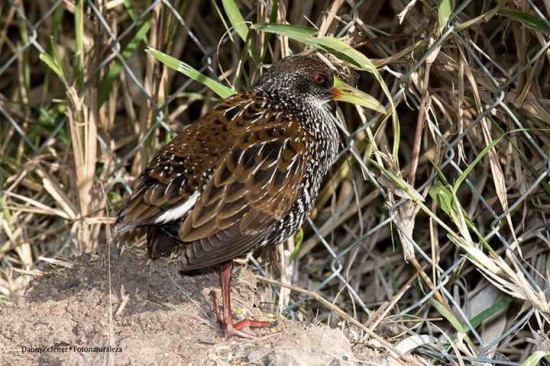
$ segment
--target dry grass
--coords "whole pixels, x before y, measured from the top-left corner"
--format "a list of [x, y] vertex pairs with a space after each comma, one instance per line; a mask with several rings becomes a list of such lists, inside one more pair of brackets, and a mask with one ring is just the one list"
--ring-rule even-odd
[[[550, 72], [549, 2], [545, 1], [445, 1], [414, 0], [376, 1], [264, 1], [238, 1], [241, 15], [251, 23], [286, 23], [318, 28], [318, 36], [334, 35], [367, 57], [376, 65], [391, 93], [399, 120], [351, 105], [338, 106], [336, 112], [347, 128], [341, 157], [326, 182], [310, 221], [296, 240], [281, 247], [283, 265], [282, 280], [316, 292], [392, 344], [444, 363], [465, 364], [474, 361], [513, 364], [549, 354], [550, 200]], [[104, 229], [137, 175], [160, 145], [215, 104], [218, 98], [211, 90], [165, 67], [143, 51], [151, 46], [183, 61], [208, 75], [240, 90], [255, 80], [262, 64], [308, 47], [288, 36], [259, 32], [235, 23], [220, 1], [87, 1], [10, 1], [0, 3], [0, 225], [0, 297], [9, 303], [43, 267], [52, 261], [105, 247]], [[289, 316], [319, 315], [320, 319], [332, 321], [333, 314], [308, 297], [281, 291], [280, 302]], [[380, 83], [369, 73], [353, 71], [360, 88], [391, 107]], [[341, 53], [323, 55], [345, 71], [359, 67], [341, 62]], [[349, 329], [359, 343], [368, 339], [356, 328]]]

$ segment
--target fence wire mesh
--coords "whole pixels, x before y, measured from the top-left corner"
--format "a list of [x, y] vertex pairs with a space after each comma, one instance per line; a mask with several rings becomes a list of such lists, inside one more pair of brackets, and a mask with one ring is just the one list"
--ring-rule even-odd
[[[439, 1], [394, 1], [383, 4], [349, 0], [310, 2], [278, 2], [277, 20], [330, 26], [330, 32], [370, 56], [384, 76], [400, 118], [400, 134], [389, 117], [343, 105], [334, 110], [347, 127], [340, 157], [319, 197], [320, 202], [297, 239], [280, 247], [282, 279], [320, 294], [371, 329], [383, 329], [395, 340], [421, 333], [433, 337], [421, 349], [424, 354], [452, 364], [461, 361], [515, 365], [533, 353], [550, 349], [548, 335], [550, 253], [549, 114], [550, 93], [548, 4], [534, 1], [500, 2], [457, 1], [444, 27], [438, 25]], [[36, 269], [47, 263], [40, 258], [64, 256], [81, 251], [95, 250], [102, 237], [100, 228], [107, 224], [123, 193], [131, 191], [131, 182], [159, 145], [203, 113], [217, 99], [207, 88], [163, 68], [144, 55], [146, 45], [164, 50], [208, 75], [241, 87], [253, 73], [243, 68], [247, 49], [233, 29], [227, 30], [220, 19], [223, 8], [217, 3], [162, 0], [143, 2], [86, 0], [32, 2], [9, 0], [0, 5], [0, 114], [2, 121], [2, 196], [4, 233], [0, 235], [0, 258], [4, 268]], [[286, 315], [300, 317], [306, 302], [309, 310], [319, 306], [307, 296], [290, 296], [284, 288], [275, 294]], [[274, 4], [269, 1], [242, 1], [241, 12], [252, 23], [268, 21]], [[267, 48], [273, 56], [300, 50], [303, 46], [284, 39]], [[58, 53], [66, 84], [38, 55]], [[384, 95], [374, 80], [362, 75], [358, 86], [384, 101]], [[81, 147], [82, 165], [92, 164], [91, 172], [79, 172], [78, 160], [71, 151]], [[249, 258], [262, 274], [268, 275], [269, 269], [260, 258]], [[442, 345], [458, 335], [463, 340], [456, 350]], [[392, 158], [391, 145], [401, 135], [400, 153]], [[331, 315], [320, 308], [309, 311], [324, 321]], [[78, 184], [89, 178], [93, 181], [87, 193]], [[97, 139], [99, 148], [90, 150], [88, 138]]]

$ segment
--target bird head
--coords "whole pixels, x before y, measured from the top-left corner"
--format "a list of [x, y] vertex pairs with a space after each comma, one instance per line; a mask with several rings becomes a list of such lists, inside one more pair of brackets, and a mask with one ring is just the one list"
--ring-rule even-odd
[[273, 64], [262, 76], [254, 86], [252, 90], [261, 90], [280, 99], [297, 103], [304, 103], [316, 106], [320, 106], [332, 100], [351, 103], [375, 110], [380, 113], [385, 113], [384, 107], [373, 97], [347, 84], [335, 76], [335, 72], [319, 59], [305, 56], [292, 56], [280, 60]]
[[334, 73], [326, 64], [315, 58], [303, 56], [292, 56], [280, 60], [275, 63], [263, 74], [254, 87], [256, 89], [281, 97], [288, 98], [303, 102], [321, 105], [333, 99], [338, 94], [334, 89]]

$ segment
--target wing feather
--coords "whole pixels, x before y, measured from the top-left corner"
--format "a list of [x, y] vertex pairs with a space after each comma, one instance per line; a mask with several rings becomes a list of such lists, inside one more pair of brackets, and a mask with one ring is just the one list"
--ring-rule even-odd
[[137, 226], [148, 226], [149, 253], [157, 256], [165, 250], [178, 250], [184, 270], [199, 269], [236, 258], [259, 246], [269, 235], [277, 223], [287, 215], [298, 197], [306, 165], [310, 159], [308, 147], [311, 138], [302, 127], [300, 122], [281, 110], [265, 110], [266, 99], [248, 93], [233, 97], [223, 102], [198, 121], [188, 127], [159, 152], [136, 181], [134, 191], [120, 213], [117, 221], [119, 229], [127, 230]]
[[[282, 124], [275, 128], [271, 126], [268, 133], [265, 129], [257, 129], [241, 136], [214, 174], [214, 178], [205, 186], [202, 198], [185, 219], [179, 231], [179, 239], [190, 244], [184, 247], [183, 264], [185, 271], [212, 265], [243, 255], [257, 246], [267, 237], [277, 222], [285, 217], [298, 197], [308, 156], [308, 150], [305, 142], [308, 137], [297, 124]], [[299, 144], [290, 144], [290, 140], [304, 141]], [[258, 138], [270, 136], [268, 141], [263, 141]], [[223, 194], [212, 195], [212, 190]]]
[[[144, 226], [154, 224], [158, 218], [170, 211], [186, 203], [195, 192], [200, 193], [233, 144], [238, 129], [233, 120], [227, 119], [225, 115], [228, 109], [234, 108], [241, 110], [242, 106], [250, 102], [250, 94], [233, 96], [223, 102], [200, 119], [186, 128], [169, 143], [162, 148], [149, 164], [134, 184], [134, 191], [127, 201], [125, 206], [118, 215], [117, 224], [120, 232], [139, 226]], [[227, 178], [221, 171], [220, 176]]]

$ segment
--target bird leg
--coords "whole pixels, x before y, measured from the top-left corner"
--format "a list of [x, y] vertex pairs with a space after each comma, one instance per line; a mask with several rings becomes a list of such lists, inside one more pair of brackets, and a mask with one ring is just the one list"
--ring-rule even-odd
[[221, 265], [220, 274], [223, 306], [219, 306], [215, 291], [210, 292], [214, 306], [214, 310], [219, 326], [226, 337], [236, 336], [244, 338], [255, 339], [261, 339], [273, 336], [271, 335], [264, 337], [257, 337], [242, 331], [242, 329], [250, 327], [263, 328], [268, 328], [272, 326], [274, 322], [262, 321], [244, 320], [234, 323], [231, 307], [230, 282], [231, 278], [231, 271], [233, 263], [231, 261]]

